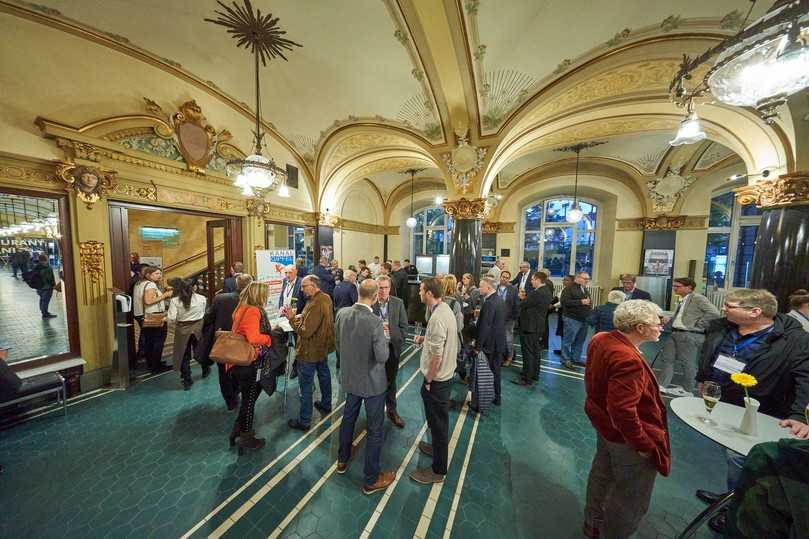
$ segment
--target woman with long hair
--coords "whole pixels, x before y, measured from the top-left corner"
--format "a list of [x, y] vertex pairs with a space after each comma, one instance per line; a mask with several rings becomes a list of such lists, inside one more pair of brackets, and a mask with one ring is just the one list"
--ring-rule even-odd
[[[253, 282], [241, 291], [239, 304], [233, 314], [233, 325], [231, 331], [244, 336], [248, 342], [256, 348], [258, 358], [262, 357], [261, 348], [271, 346], [271, 326], [264, 308], [268, 299], [269, 287], [267, 283]], [[247, 366], [231, 365], [226, 366], [232, 375], [237, 380], [242, 397], [239, 413], [229, 438], [230, 445], [238, 444], [240, 449], [244, 448], [256, 450], [263, 448], [265, 444], [265, 439], [256, 438], [253, 426], [255, 406], [260, 389], [257, 379], [258, 359], [252, 364]]]
[[[147, 281], [143, 288], [142, 298], [144, 317], [148, 315], [158, 315], [166, 312], [165, 300], [171, 298], [172, 294], [171, 288], [162, 292], [158, 284], [162, 277], [162, 271], [156, 267], [150, 267], [144, 271], [144, 279]], [[162, 363], [162, 355], [167, 333], [167, 328], [165, 322], [158, 326], [143, 326], [146, 363], [149, 369], [154, 374], [166, 371], [169, 367]]]
[[[167, 316], [167, 322], [174, 323], [173, 366], [174, 370], [180, 372], [184, 390], [189, 390], [193, 382], [191, 378], [190, 361], [193, 349], [195, 358], [197, 354], [197, 348], [202, 339], [202, 329], [207, 300], [204, 296], [195, 292], [195, 286], [188, 280], [173, 277], [169, 282], [175, 296], [170, 300]], [[203, 377], [207, 375], [203, 367]]]

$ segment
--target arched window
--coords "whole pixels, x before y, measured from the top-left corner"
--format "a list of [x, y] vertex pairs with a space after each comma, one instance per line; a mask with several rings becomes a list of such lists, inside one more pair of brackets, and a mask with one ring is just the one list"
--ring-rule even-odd
[[711, 202], [705, 260], [703, 275], [707, 285], [722, 289], [747, 287], [750, 281], [749, 276], [754, 253], [757, 234], [761, 218], [761, 210], [754, 205], [742, 206], [736, 202], [732, 189], [738, 185], [725, 188], [714, 193]]
[[577, 223], [568, 223], [566, 214], [573, 206], [573, 199], [561, 198], [542, 201], [525, 209], [523, 213], [523, 259], [528, 261], [532, 269], [546, 268], [551, 271], [551, 276], [560, 277], [582, 271], [586, 271], [592, 274], [595, 249], [597, 206], [591, 203], [579, 201], [579, 206], [585, 216]]
[[448, 254], [451, 243], [451, 237], [453, 222], [452, 218], [446, 215], [442, 207], [429, 207], [420, 210], [414, 215], [417, 223], [411, 232], [413, 251], [413, 257], [420, 255], [435, 255]]

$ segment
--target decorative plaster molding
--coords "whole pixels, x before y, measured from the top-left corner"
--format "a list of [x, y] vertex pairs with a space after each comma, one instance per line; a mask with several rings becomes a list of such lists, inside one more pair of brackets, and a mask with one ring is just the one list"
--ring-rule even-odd
[[516, 223], [512, 222], [498, 222], [484, 221], [482, 227], [483, 233], [514, 233], [515, 229]]
[[753, 204], [765, 209], [805, 205], [809, 205], [809, 171], [799, 171], [794, 173], [779, 176], [777, 180], [763, 180], [734, 190], [739, 203], [743, 205]]
[[382, 235], [398, 235], [400, 232], [399, 227], [379, 225], [373, 225], [368, 223], [340, 218], [338, 224], [334, 226], [336, 228], [348, 231], [352, 231]]
[[470, 219], [481, 220], [485, 218], [488, 212], [488, 208], [486, 203], [486, 199], [481, 198], [469, 200], [465, 198], [453, 201], [447, 201], [442, 204], [446, 213], [455, 219]]
[[97, 241], [87, 241], [83, 242], [79, 242], [79, 251], [83, 288], [83, 301], [84, 305], [96, 305], [106, 303], [107, 298], [104, 256], [104, 244]]
[[6, 179], [27, 186], [38, 183], [56, 184], [60, 180], [56, 177], [55, 170], [51, 164], [50, 170], [42, 168], [35, 168], [25, 165], [29, 164], [20, 162], [12, 158], [2, 158], [0, 161], [0, 179]]
[[317, 214], [280, 206], [254, 199], [249, 199], [244, 201], [249, 215], [258, 217], [262, 220], [257, 223], [257, 226], [262, 226], [263, 221], [267, 221], [308, 226], [316, 226], [318, 223]]
[[692, 176], [685, 177], [680, 174], [681, 169], [674, 170], [668, 169], [663, 177], [654, 178], [647, 181], [647, 186], [653, 205], [653, 212], [669, 212], [673, 210], [677, 202], [688, 188], [692, 184], [696, 181], [696, 177]]
[[112, 170], [80, 165], [70, 162], [57, 163], [56, 170], [57, 177], [65, 183], [65, 190], [74, 190], [78, 198], [85, 203], [88, 209], [92, 209], [94, 203], [101, 199], [111, 189], [113, 180], [117, 172]]
[[157, 195], [157, 186], [152, 182], [151, 186], [137, 186], [119, 182], [113, 186], [112, 190], [113, 194], [156, 202], [158, 200]]
[[688, 216], [684, 215], [676, 216], [670, 216], [662, 215], [657, 217], [647, 218], [621, 219], [617, 220], [617, 230], [621, 231], [664, 230], [696, 230], [707, 229], [707, 216]]
[[446, 153], [442, 156], [449, 170], [456, 188], [462, 194], [466, 194], [470, 191], [472, 180], [477, 176], [483, 165], [487, 152], [487, 148], [479, 148], [471, 145], [465, 135], [458, 138], [458, 146], [450, 153]]

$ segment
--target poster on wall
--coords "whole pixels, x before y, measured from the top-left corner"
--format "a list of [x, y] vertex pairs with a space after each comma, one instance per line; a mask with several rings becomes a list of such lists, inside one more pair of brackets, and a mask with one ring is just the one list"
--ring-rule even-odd
[[334, 257], [334, 250], [333, 246], [322, 246], [320, 247], [321, 253], [321, 257], [325, 257], [329, 260], [331, 261]]
[[278, 306], [281, 293], [282, 281], [284, 278], [284, 267], [294, 263], [295, 254], [294, 250], [256, 250], [256, 275], [257, 281], [269, 284], [269, 295], [267, 304], [265, 309], [269, 319], [274, 320], [279, 317], [279, 311]]
[[674, 250], [658, 249], [646, 249], [644, 257], [644, 275], [651, 276], [655, 275], [660, 276], [667, 276], [671, 274], [673, 264]]

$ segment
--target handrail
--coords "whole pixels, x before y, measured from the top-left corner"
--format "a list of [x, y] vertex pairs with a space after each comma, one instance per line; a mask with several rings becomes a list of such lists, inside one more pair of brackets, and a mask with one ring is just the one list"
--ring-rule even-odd
[[[175, 268], [198, 259], [207, 256], [207, 248], [206, 250], [191, 256], [187, 258], [168, 266], [165, 267], [161, 270], [165, 273]], [[226, 245], [222, 242], [221, 244], [214, 246], [214, 251], [224, 247]]]

